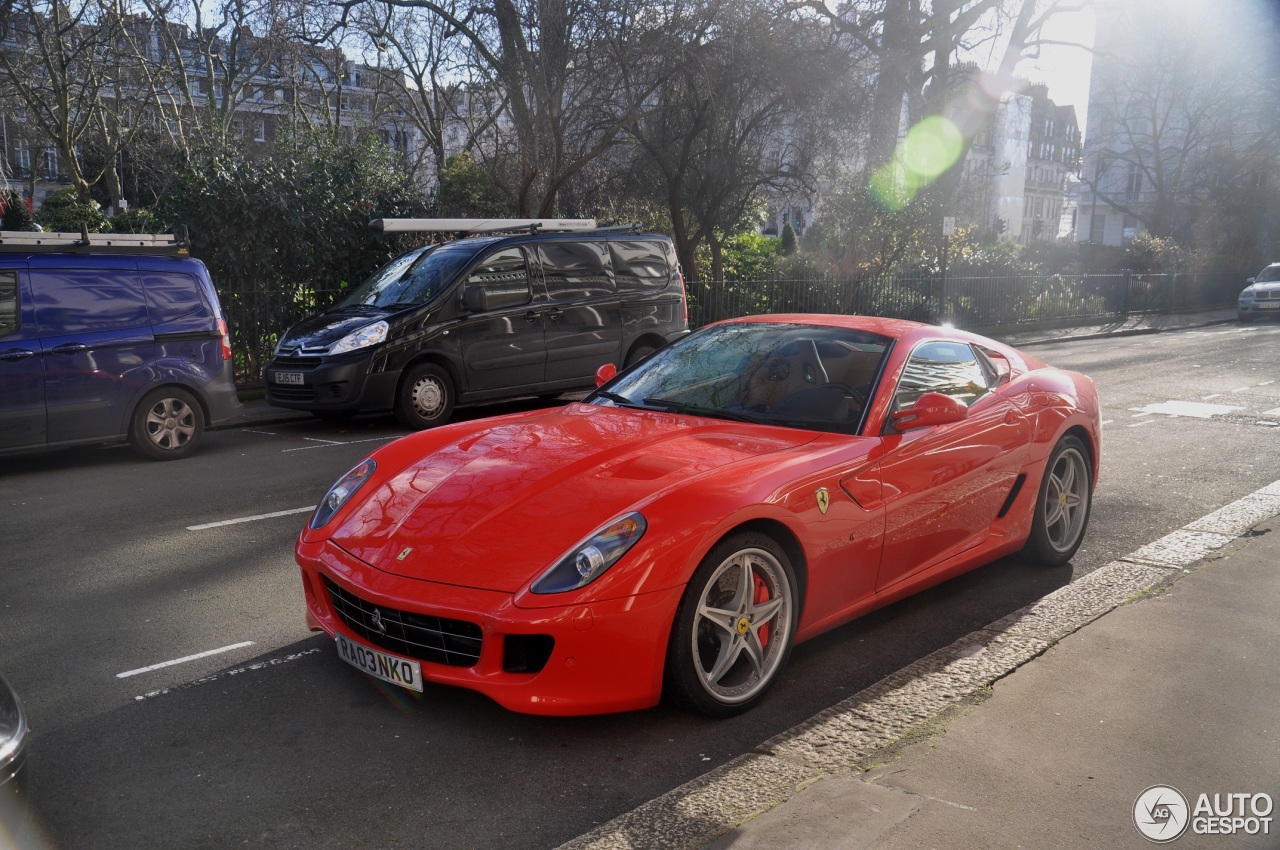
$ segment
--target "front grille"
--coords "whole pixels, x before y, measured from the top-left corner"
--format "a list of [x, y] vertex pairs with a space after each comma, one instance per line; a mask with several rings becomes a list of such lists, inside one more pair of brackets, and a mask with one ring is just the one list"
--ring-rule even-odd
[[1276, 290], [1274, 291], [1259, 291], [1255, 292], [1255, 296], [1256, 300], [1280, 300], [1280, 290]]
[[[373, 604], [341, 588], [325, 576], [323, 581], [335, 612], [352, 631], [370, 643], [391, 653], [424, 661], [458, 667], [470, 667], [478, 662], [483, 641], [481, 629], [474, 623], [403, 611]], [[375, 627], [375, 614], [383, 629]]]
[[270, 384], [267, 389], [268, 401], [275, 399], [284, 401], [305, 402], [311, 402], [315, 400], [315, 387], [306, 385], [286, 385]]

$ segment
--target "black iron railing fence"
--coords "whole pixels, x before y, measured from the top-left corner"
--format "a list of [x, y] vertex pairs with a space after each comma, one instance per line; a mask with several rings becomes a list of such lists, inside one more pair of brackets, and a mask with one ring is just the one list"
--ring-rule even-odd
[[[1125, 273], [1061, 275], [909, 277], [739, 280], [705, 284], [689, 282], [689, 317], [692, 328], [721, 319], [753, 314], [795, 312], [877, 315], [929, 322], [950, 321], [961, 327], [1015, 326], [1043, 322], [1083, 321], [1233, 304], [1249, 272], [1156, 274]], [[240, 387], [261, 386], [263, 369], [284, 329], [332, 303], [337, 293], [318, 292], [308, 287], [286, 290], [242, 286], [219, 291], [231, 330]]]

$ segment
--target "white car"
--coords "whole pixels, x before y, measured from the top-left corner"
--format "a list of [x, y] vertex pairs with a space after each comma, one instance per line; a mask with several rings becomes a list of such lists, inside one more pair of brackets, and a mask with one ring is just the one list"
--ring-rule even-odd
[[1251, 322], [1256, 316], [1280, 316], [1280, 263], [1273, 263], [1265, 268], [1255, 277], [1249, 279], [1249, 286], [1240, 293], [1238, 300], [1238, 319], [1243, 322]]

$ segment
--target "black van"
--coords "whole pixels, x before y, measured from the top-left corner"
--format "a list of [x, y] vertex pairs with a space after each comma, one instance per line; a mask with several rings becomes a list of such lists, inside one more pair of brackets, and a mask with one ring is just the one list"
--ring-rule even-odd
[[[616, 229], [594, 229], [594, 222], [555, 221], [517, 220], [523, 231], [474, 235], [412, 250], [383, 267], [328, 310], [293, 327], [283, 335], [264, 373], [268, 403], [334, 418], [362, 411], [393, 410], [404, 425], [418, 430], [447, 422], [455, 405], [532, 395], [553, 395], [594, 386], [595, 371], [605, 363], [631, 364], [688, 331], [686, 293], [670, 237]], [[391, 220], [374, 221], [374, 229], [388, 231], [448, 231], [484, 226], [464, 220]]]
[[0, 232], [0, 454], [50, 447], [129, 440], [141, 454], [158, 461], [183, 457], [195, 450], [206, 427], [240, 418], [244, 412], [236, 393], [230, 337], [210, 275], [201, 261], [189, 257], [185, 237], [140, 235]]

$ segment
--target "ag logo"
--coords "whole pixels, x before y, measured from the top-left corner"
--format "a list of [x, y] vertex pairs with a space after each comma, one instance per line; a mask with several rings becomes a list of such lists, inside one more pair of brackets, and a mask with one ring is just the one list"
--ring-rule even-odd
[[1136, 827], [1145, 838], [1157, 843], [1167, 843], [1179, 838], [1185, 831], [1189, 822], [1189, 808], [1186, 798], [1176, 789], [1170, 786], [1156, 785], [1148, 788], [1139, 795], [1134, 804], [1133, 816]]
[[821, 513], [825, 515], [828, 510], [830, 502], [829, 491], [824, 487], [818, 489], [815, 494], [817, 504]]

